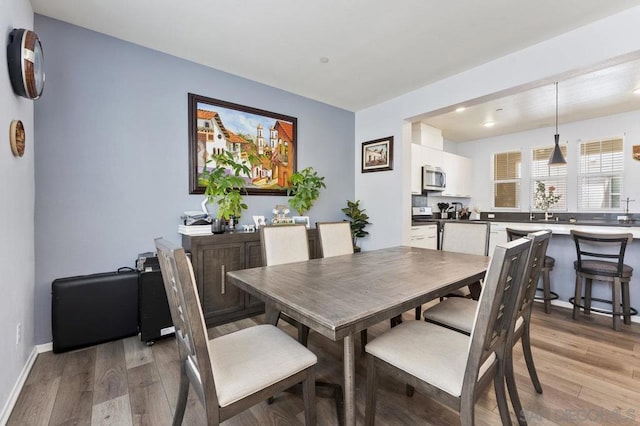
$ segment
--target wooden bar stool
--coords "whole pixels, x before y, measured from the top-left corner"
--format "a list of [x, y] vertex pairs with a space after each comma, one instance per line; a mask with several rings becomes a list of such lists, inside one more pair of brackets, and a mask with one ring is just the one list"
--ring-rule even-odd
[[[555, 264], [555, 260], [553, 257], [545, 255], [544, 262], [542, 267], [540, 276], [542, 277], [542, 288], [537, 288], [537, 290], [542, 292], [542, 297], [536, 295], [535, 300], [542, 300], [544, 303], [544, 309], [546, 314], [550, 313], [551, 300], [555, 300], [559, 297], [557, 293], [550, 290], [550, 273], [553, 269]], [[538, 230], [520, 230], [509, 228], [506, 229], [508, 240], [511, 241], [526, 236], [530, 233], [538, 232]]]
[[[638, 311], [630, 306], [629, 283], [634, 269], [624, 263], [624, 257], [627, 244], [632, 242], [633, 234], [629, 233], [621, 234], [612, 234], [590, 233], [570, 230], [576, 246], [577, 260], [573, 263], [576, 273], [575, 296], [569, 300], [573, 305], [573, 319], [575, 320], [581, 307], [586, 315], [593, 311], [613, 316], [613, 330], [620, 330], [620, 316], [624, 317], [624, 324], [631, 324], [631, 315], [637, 315]], [[612, 284], [612, 300], [608, 300], [592, 297], [592, 280], [608, 282]], [[592, 301], [611, 304], [612, 308], [610, 311], [592, 307]], [[585, 286], [584, 296], [582, 296], [582, 284], [584, 278]]]

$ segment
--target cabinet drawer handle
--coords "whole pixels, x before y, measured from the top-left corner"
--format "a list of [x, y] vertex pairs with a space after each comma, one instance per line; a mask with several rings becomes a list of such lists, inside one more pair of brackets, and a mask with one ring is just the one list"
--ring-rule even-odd
[[221, 265], [221, 294], [224, 295], [226, 291], [226, 283], [225, 278], [226, 280], [225, 269], [225, 264]]

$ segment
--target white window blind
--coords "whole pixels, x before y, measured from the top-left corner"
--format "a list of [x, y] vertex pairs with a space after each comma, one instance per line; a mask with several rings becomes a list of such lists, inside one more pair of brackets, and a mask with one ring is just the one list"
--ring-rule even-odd
[[620, 137], [610, 139], [582, 142], [580, 146], [580, 157], [578, 187], [578, 208], [586, 210], [598, 210], [603, 211], [620, 209], [623, 189], [624, 166], [623, 141]]
[[[549, 166], [548, 162], [553, 150], [553, 146], [538, 148], [532, 149], [531, 178], [531, 184], [530, 205], [532, 209], [536, 209], [535, 198], [536, 190], [538, 186], [538, 181], [545, 185], [545, 194], [549, 194], [549, 190], [553, 187], [553, 194], [560, 196], [558, 202], [547, 210], [552, 211], [563, 211], [567, 209], [567, 169], [566, 165]], [[567, 147], [563, 145], [561, 150], [566, 159], [567, 156]]]
[[494, 174], [493, 178], [494, 194], [494, 208], [519, 208], [521, 169], [521, 152], [517, 151], [507, 152], [494, 154]]

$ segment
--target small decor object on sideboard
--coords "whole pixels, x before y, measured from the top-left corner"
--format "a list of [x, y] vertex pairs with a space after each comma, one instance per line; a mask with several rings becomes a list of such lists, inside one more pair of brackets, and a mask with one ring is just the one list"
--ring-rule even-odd
[[362, 173], [392, 170], [393, 168], [393, 136], [387, 137], [362, 143]]

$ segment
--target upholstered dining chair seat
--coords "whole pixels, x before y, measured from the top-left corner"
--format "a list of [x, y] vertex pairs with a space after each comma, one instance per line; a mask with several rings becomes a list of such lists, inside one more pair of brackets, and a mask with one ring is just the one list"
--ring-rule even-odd
[[[468, 350], [470, 337], [460, 333], [432, 324], [420, 321], [410, 321], [402, 323], [375, 339], [366, 346], [366, 352], [385, 362], [393, 363], [396, 367], [455, 396], [461, 395], [464, 376], [469, 354]], [[491, 354], [480, 368], [479, 381], [496, 359], [495, 354]]]
[[215, 375], [215, 385], [219, 403], [223, 408], [284, 379], [313, 365], [317, 362], [317, 357], [309, 350], [297, 342], [284, 332], [273, 325], [258, 325], [216, 338], [208, 342], [211, 365]]
[[[469, 335], [472, 329], [478, 302], [474, 300], [465, 298], [454, 298], [446, 299], [425, 311], [424, 316], [425, 320], [435, 324], [444, 326]], [[524, 318], [520, 315], [516, 320], [515, 329], [517, 332], [524, 322]]]
[[[587, 274], [614, 277], [617, 275], [617, 270], [618, 266], [617, 262], [613, 262], [594, 260], [582, 260], [582, 265], [581, 272]], [[630, 278], [632, 275], [633, 269], [630, 265], [623, 264], [622, 274], [621, 278]], [[574, 269], [578, 271], [578, 261], [574, 261]]]

